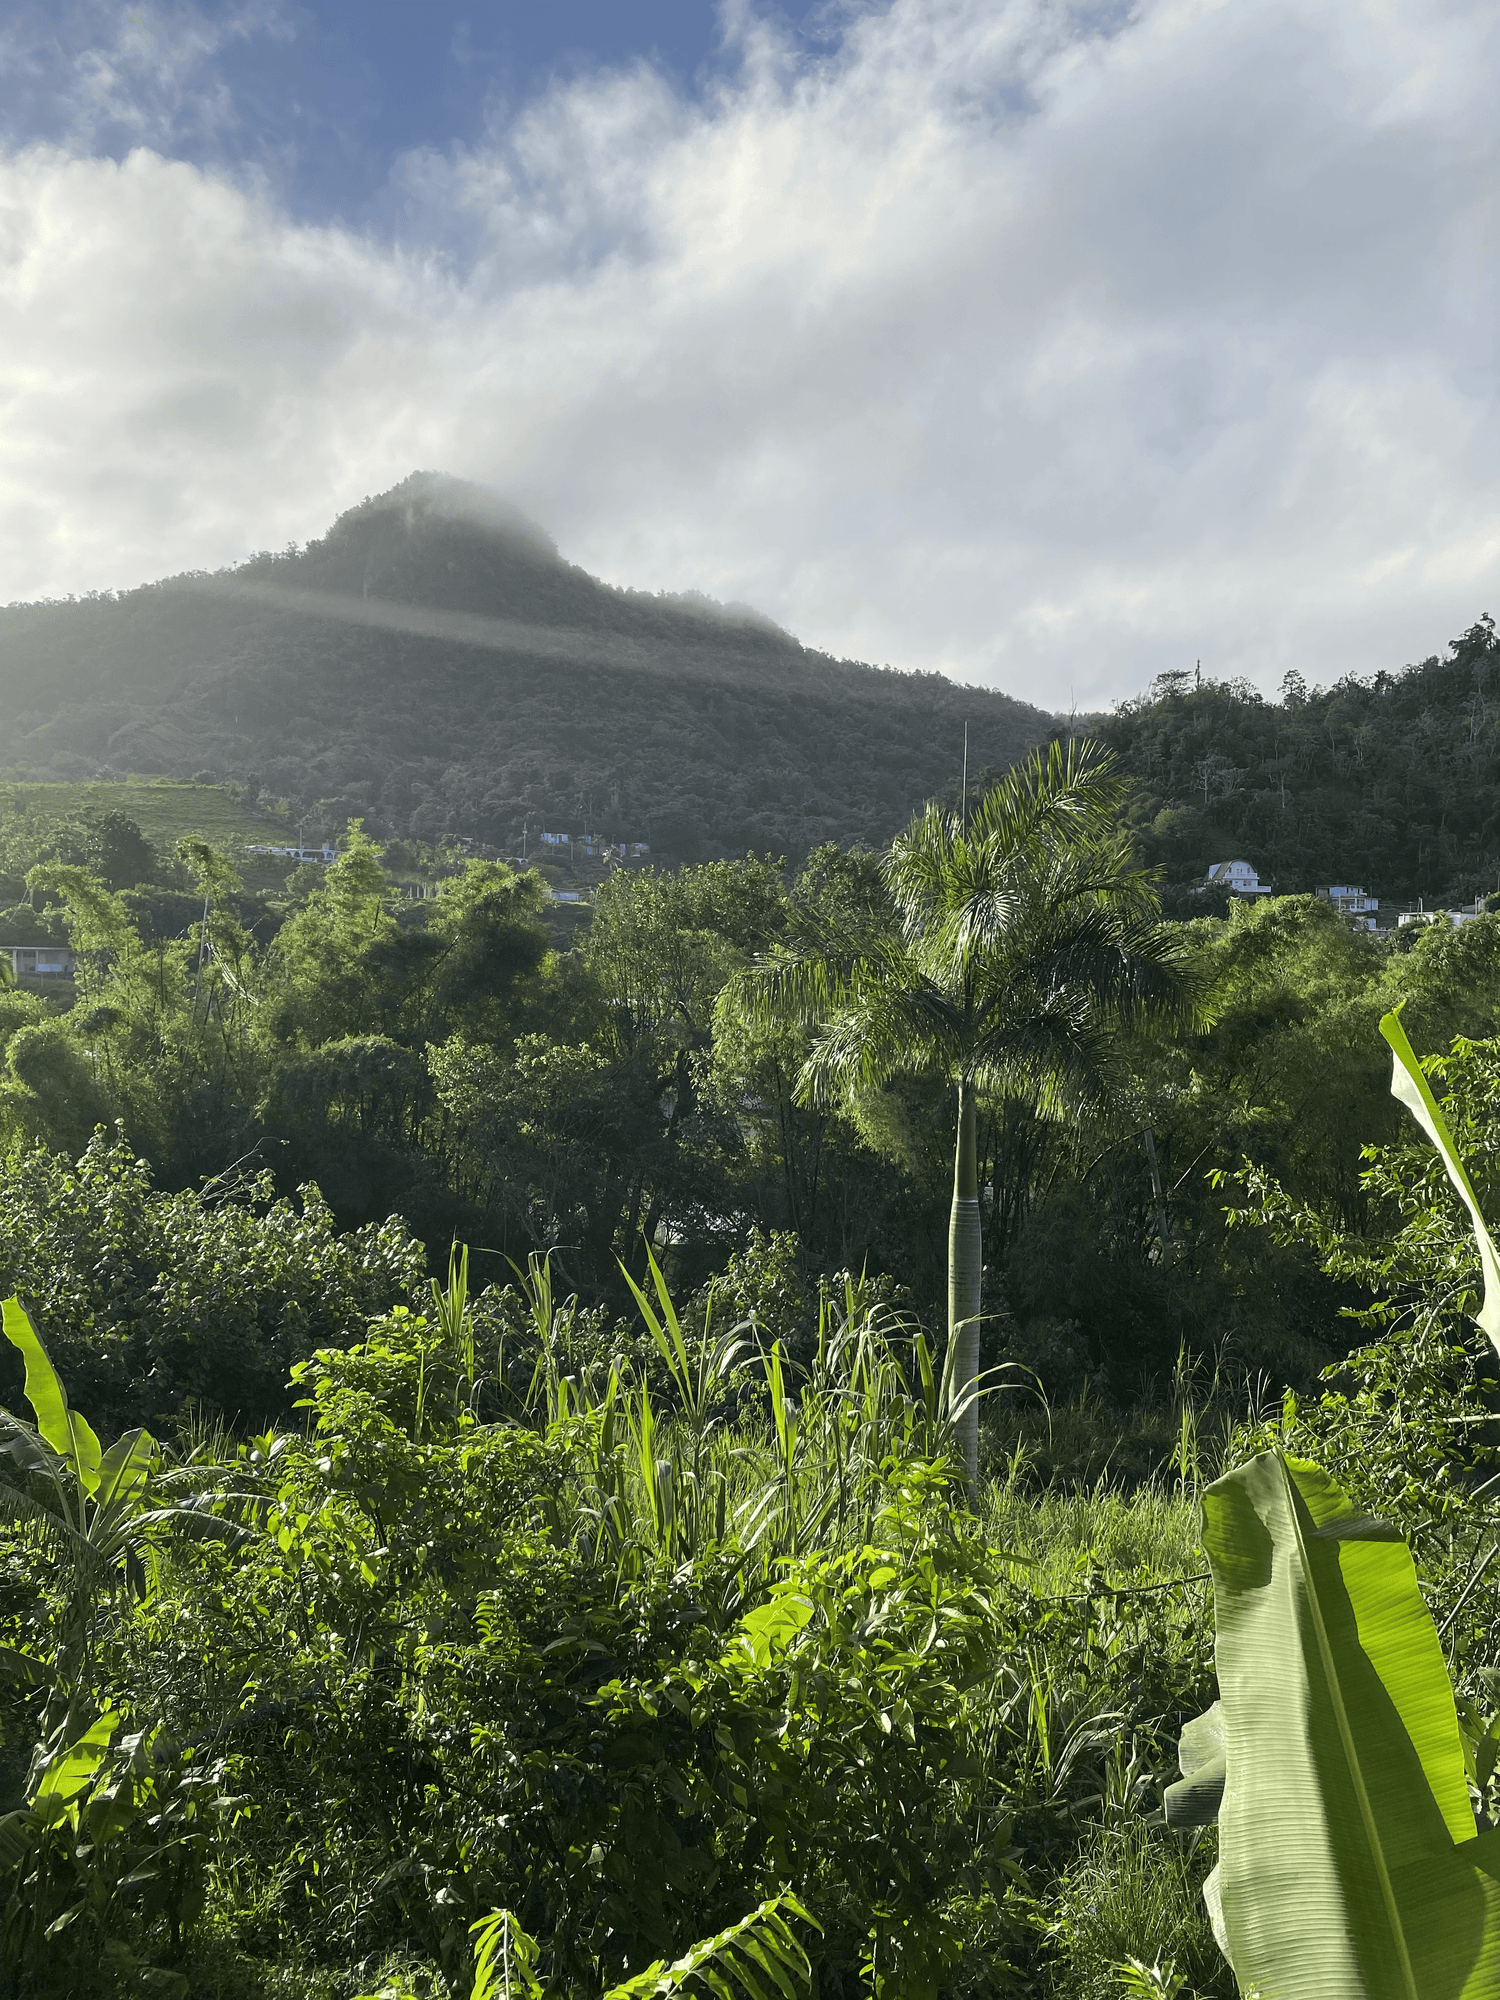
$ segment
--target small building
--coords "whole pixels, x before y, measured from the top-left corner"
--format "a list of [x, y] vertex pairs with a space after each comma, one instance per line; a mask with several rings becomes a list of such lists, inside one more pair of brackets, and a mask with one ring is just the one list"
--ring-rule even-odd
[[575, 890], [552, 890], [549, 892], [551, 900], [562, 903], [579, 903], [583, 901], [582, 892]]
[[280, 845], [252, 845], [247, 846], [246, 853], [288, 858], [297, 861], [329, 866], [337, 859], [337, 849], [327, 844], [315, 847]]
[[1260, 883], [1257, 872], [1249, 863], [1240, 859], [1211, 865], [1205, 880], [1200, 886], [1200, 893], [1212, 888], [1227, 889], [1231, 894], [1247, 897], [1265, 896], [1273, 893], [1272, 887]]
[[1476, 896], [1472, 905], [1451, 909], [1438, 908], [1427, 912], [1419, 900], [1418, 910], [1402, 912], [1398, 917], [1398, 928], [1414, 924], [1446, 920], [1452, 927], [1457, 928], [1486, 914], [1482, 897]]
[[1315, 896], [1330, 901], [1338, 911], [1361, 927], [1372, 931], [1377, 928], [1376, 912], [1380, 909], [1378, 899], [1368, 896], [1361, 887], [1350, 885], [1317, 886]]
[[68, 978], [74, 976], [76, 960], [72, 951], [63, 945], [45, 944], [41, 945], [0, 945], [0, 953], [9, 959], [15, 978]]
[[544, 830], [539, 835], [540, 843], [546, 846], [571, 846], [571, 836], [567, 833], [550, 833]]

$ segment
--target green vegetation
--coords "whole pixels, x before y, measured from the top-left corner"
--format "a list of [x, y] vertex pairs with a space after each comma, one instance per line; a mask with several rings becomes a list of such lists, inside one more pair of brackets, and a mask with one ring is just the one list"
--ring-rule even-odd
[[[752, 967], [841, 966], [826, 947], [904, 938], [892, 872], [873, 855], [820, 848], [796, 874], [756, 860], [613, 873], [595, 890], [590, 921], [563, 951], [537, 876], [449, 855], [426, 902], [395, 895], [375, 843], [354, 831], [335, 867], [298, 869], [277, 894], [245, 890], [229, 857], [201, 840], [153, 851], [129, 821], [51, 822], [30, 812], [0, 822], [0, 861], [17, 904], [6, 922], [73, 943], [76, 983], [0, 992], [0, 1118], [8, 1144], [78, 1159], [103, 1124], [169, 1195], [213, 1184], [242, 1207], [317, 1186], [332, 1229], [379, 1229], [395, 1214], [440, 1266], [454, 1237], [474, 1245], [477, 1280], [504, 1281], [512, 1259], [549, 1255], [560, 1286], [608, 1318], [632, 1307], [620, 1264], [643, 1281], [642, 1241], [669, 1245], [674, 1284], [685, 1300], [741, 1257], [746, 1311], [773, 1295], [797, 1364], [811, 1352], [818, 1278], [848, 1268], [887, 1273], [923, 1323], [944, 1326], [956, 1110], [944, 1058], [908, 1036], [884, 1076], [829, 1073], [816, 1099], [802, 1087], [824, 1028], [803, 1013], [746, 1011]], [[1149, 1411], [1179, 1368], [1307, 1385], [1346, 1349], [1367, 1273], [1320, 1266], [1313, 1223], [1273, 1234], [1234, 1223], [1261, 1176], [1274, 1176], [1283, 1202], [1351, 1232], [1370, 1224], [1358, 1148], [1396, 1134], [1375, 1024], [1398, 1003], [1422, 1047], [1500, 1033], [1500, 920], [1408, 931], [1391, 943], [1350, 929], [1328, 905], [1291, 897], [1153, 933], [1148, 889], [1124, 862], [1082, 844], [1076, 864], [1116, 872], [1126, 932], [1093, 943], [1124, 975], [1140, 945], [1185, 958], [1207, 1027], [1129, 1022], [1106, 992], [1092, 1015], [1075, 946], [1066, 1023], [1020, 1005], [1035, 925], [982, 948], [1004, 1010], [985, 1025], [1020, 1040], [974, 1089], [974, 1178], [982, 1230], [979, 1368], [1012, 1364], [1039, 1377], [1053, 1410], [1036, 1446], [1069, 1477], [1150, 1469], [1150, 1418], [1110, 1446], [1068, 1407]], [[267, 1419], [283, 1408], [273, 1383], [244, 1403], [202, 1389], [225, 1419]], [[125, 1424], [132, 1414], [92, 1375], [80, 1378]], [[1077, 908], [1085, 929], [1104, 920], [1093, 888]], [[1064, 1025], [1082, 1060], [1061, 1066]]]
[[[753, 859], [611, 874], [564, 951], [536, 874], [448, 855], [431, 900], [397, 897], [377, 842], [352, 826], [336, 863], [256, 894], [211, 840], [156, 847], [129, 818], [0, 820], [4, 864], [38, 927], [68, 936], [79, 960], [71, 1002], [0, 990], [0, 1297], [11, 1292], [0, 1377], [0, 1981], [17, 2000], [160, 1992], [242, 1999], [813, 1990], [824, 1997], [1233, 2000], [1201, 1888], [1235, 1836], [1163, 1817], [1181, 1735], [1228, 1687], [1234, 1537], [1200, 1532], [1246, 1464], [1321, 1466], [1326, 1517], [1380, 1515], [1409, 1547], [1465, 1733], [1469, 1795], [1495, 1814], [1494, 1368], [1470, 1214], [1500, 1205], [1500, 916], [1379, 940], [1306, 897], [1164, 927], [1124, 848], [1089, 813], [1114, 782], [1079, 749], [1053, 752], [959, 814], [931, 813], [883, 855], [821, 846], [796, 871]], [[960, 1076], [972, 1108], [972, 1189], [983, 1231], [976, 1356], [949, 1339], [947, 1252]], [[1446, 1118], [1473, 1180], [1459, 1183], [1391, 1097], [1378, 1027], [1395, 1007], [1428, 1061], [1430, 1133]], [[989, 1008], [999, 1038], [951, 1046], [897, 1031]], [[1354, 1548], [1392, 1561], [1390, 1538], [1330, 1539], [1319, 1588]], [[1283, 1619], [1253, 1641], [1264, 1661], [1309, 1628]]]
[[[1149, 693], [1090, 725], [1117, 754], [1134, 787], [1129, 819], [1144, 862], [1161, 865], [1170, 892], [1201, 884], [1211, 863], [1243, 857], [1282, 893], [1302, 893], [1333, 883], [1358, 883], [1388, 906], [1466, 902], [1500, 888], [1500, 708], [1489, 703], [1498, 649], [1494, 623], [1486, 616], [1451, 644], [1446, 657], [1311, 689], [1295, 671], [1285, 677], [1279, 702], [1269, 701], [1249, 685], [1173, 672], [1159, 676]], [[1192, 904], [1169, 892], [1169, 907], [1186, 915]]]
[[[1398, 1529], [1359, 1510], [1318, 1465], [1272, 1449], [1245, 1460], [1208, 1487], [1204, 1497], [1204, 1540], [1214, 1579], [1219, 1700], [1184, 1728], [1178, 1747], [1182, 1777], [1163, 1794], [1167, 1824], [1191, 1829], [1217, 1824], [1221, 1859], [1203, 1885], [1217, 1940], [1244, 1991], [1284, 1993], [1288, 1999], [1411, 2000], [1438, 1992], [1481, 2000], [1500, 1980], [1500, 1835], [1488, 1818], [1500, 1718], [1457, 1703], [1440, 1642], [1481, 1572], [1477, 1568], [1439, 1631]], [[1500, 1268], [1478, 1196], [1440, 1106], [1395, 1012], [1379, 1024], [1395, 1055], [1392, 1089], [1430, 1138], [1472, 1227], [1484, 1297], [1476, 1321], [1500, 1353]], [[1438, 1473], [1462, 1474], [1474, 1453], [1461, 1447]], [[1434, 1299], [1422, 1299], [1430, 1332]]]
[[1038, 1120], [1062, 1103], [1098, 1110], [1109, 1107], [1113, 1045], [1119, 1025], [1165, 1025], [1194, 1015], [1179, 936], [1159, 921], [1155, 898], [1113, 828], [1122, 790], [1105, 762], [1077, 744], [1028, 759], [979, 801], [972, 818], [931, 807], [893, 846], [882, 867], [889, 901], [864, 928], [802, 926], [738, 982], [737, 996], [758, 1023], [800, 1025], [814, 1036], [797, 1081], [802, 1097], [837, 1101], [907, 1076], [933, 1079], [956, 1090], [954, 1173], [948, 1252], [949, 1375], [971, 1488], [977, 1483], [979, 1366], [983, 1268], [977, 1136], [979, 1097]]

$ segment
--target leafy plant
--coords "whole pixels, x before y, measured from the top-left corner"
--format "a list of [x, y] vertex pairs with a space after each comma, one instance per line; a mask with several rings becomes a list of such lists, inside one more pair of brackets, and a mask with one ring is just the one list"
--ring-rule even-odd
[[0, 1480], [0, 1507], [10, 1519], [36, 1530], [56, 1555], [64, 1581], [54, 1660], [47, 1666], [23, 1656], [11, 1665], [51, 1684], [44, 1743], [60, 1728], [68, 1741], [77, 1708], [88, 1688], [95, 1623], [102, 1592], [112, 1589], [116, 1570], [124, 1564], [140, 1565], [144, 1532], [157, 1521], [143, 1500], [155, 1444], [143, 1428], [128, 1432], [105, 1452], [88, 1421], [69, 1407], [65, 1389], [19, 1301], [12, 1297], [3, 1303], [3, 1335], [24, 1357], [26, 1393], [36, 1417], [35, 1428], [0, 1410], [0, 1451], [10, 1455], [29, 1481]]
[[1273, 1452], [1260, 1455], [1209, 1487], [1204, 1497], [1206, 1546], [1214, 1576], [1220, 1705], [1183, 1733], [1183, 1781], [1167, 1793], [1168, 1822], [1186, 1827], [1218, 1819], [1221, 1860], [1206, 1894], [1218, 1935], [1243, 1990], [1309, 2000], [1431, 2000], [1432, 1995], [1490, 1996], [1500, 1984], [1500, 1834], [1476, 1829], [1453, 1690], [1406, 1545], [1393, 1529], [1361, 1516], [1318, 1467]]
[[1446, 1172], [1469, 1216], [1480, 1258], [1483, 1282], [1482, 1302], [1474, 1317], [1500, 1354], [1500, 1260], [1483, 1215], [1477, 1193], [1456, 1148], [1446, 1120], [1400, 1022], [1400, 1007], [1381, 1018], [1380, 1030], [1394, 1052], [1392, 1094], [1408, 1108], [1436, 1147]]
[[[66, 1390], [18, 1299], [3, 1303], [3, 1334], [24, 1357], [26, 1392], [37, 1420], [34, 1427], [0, 1410], [0, 1449], [20, 1467], [20, 1480], [0, 1480], [0, 1513], [39, 1540], [52, 1557], [59, 1580], [51, 1661], [18, 1649], [0, 1649], [0, 1672], [14, 1682], [44, 1686], [46, 1695], [21, 1802], [0, 1814], [0, 1880], [11, 1883], [0, 1928], [12, 1963], [36, 1968], [57, 1939], [103, 1954], [120, 1971], [138, 1966], [126, 1932], [164, 1918], [173, 1949], [201, 1903], [205, 1837], [199, 1807], [222, 1797], [222, 1761], [172, 1753], [154, 1728], [119, 1734], [122, 1715], [95, 1698], [96, 1650], [124, 1586], [143, 1588], [154, 1536], [166, 1525], [183, 1522], [229, 1531], [195, 1507], [152, 1497], [148, 1486], [157, 1450], [148, 1432], [137, 1428], [104, 1450], [88, 1421], [69, 1406]], [[151, 1974], [158, 1987], [185, 1992], [175, 1974]]]
[[[717, 2000], [761, 2000], [772, 1990], [791, 2000], [812, 1990], [810, 1961], [782, 1912], [819, 1927], [795, 1896], [784, 1889], [734, 1924], [694, 1946], [669, 1965], [659, 1959], [641, 1973], [608, 1989], [603, 2000], [667, 2000], [671, 1995], [709, 1993]], [[476, 1941], [476, 1974], [471, 2000], [542, 2000], [547, 1989], [538, 1975], [539, 1947], [508, 1911], [499, 1911], [470, 1927]]]
[[[1182, 1780], [1165, 1795], [1168, 1822], [1192, 1827], [1218, 1820], [1221, 1860], [1204, 1891], [1218, 1936], [1243, 1990], [1302, 2000], [1429, 2000], [1434, 1994], [1476, 2000], [1500, 1990], [1500, 1832], [1477, 1826], [1468, 1782], [1494, 1766], [1487, 1729], [1462, 1731], [1448, 1668], [1405, 1541], [1386, 1523], [1363, 1516], [1319, 1467], [1272, 1449], [1216, 1481], [1204, 1494], [1205, 1542], [1214, 1578], [1220, 1702], [1182, 1733]], [[1500, 1346], [1500, 1270], [1480, 1206], [1439, 1107], [1395, 1013], [1380, 1022], [1394, 1053], [1392, 1089], [1430, 1136], [1473, 1223], [1485, 1276], [1479, 1322]]]

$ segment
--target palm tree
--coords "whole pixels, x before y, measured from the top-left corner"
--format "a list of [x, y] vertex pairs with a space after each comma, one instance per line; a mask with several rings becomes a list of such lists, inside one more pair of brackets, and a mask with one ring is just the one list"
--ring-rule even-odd
[[1101, 1108], [1117, 1094], [1119, 1029], [1129, 1025], [1196, 1021], [1199, 1008], [1177, 928], [1163, 923], [1148, 875], [1133, 866], [1118, 821], [1125, 790], [1106, 751], [1081, 741], [1039, 750], [1009, 773], [966, 814], [929, 805], [881, 859], [890, 908], [856, 934], [833, 936], [807, 927], [737, 981], [735, 1000], [753, 1020], [804, 1022], [815, 1031], [797, 1086], [804, 1101], [822, 1101], [877, 1086], [898, 1075], [941, 1076], [957, 1093], [957, 1128], [949, 1248], [949, 1381], [972, 1492], [978, 1476], [977, 1395], [982, 1249], [976, 1150], [976, 1103], [979, 1092], [1020, 1095], [1040, 1117], [1064, 1107]]

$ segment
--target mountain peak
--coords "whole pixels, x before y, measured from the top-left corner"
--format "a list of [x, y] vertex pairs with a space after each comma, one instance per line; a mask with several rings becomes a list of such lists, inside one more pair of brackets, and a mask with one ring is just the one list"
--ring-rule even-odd
[[492, 488], [439, 471], [418, 470], [384, 493], [366, 499], [337, 517], [328, 536], [355, 535], [377, 517], [395, 517], [409, 536], [443, 524], [459, 524], [525, 545], [534, 553], [560, 559], [555, 541], [543, 528]]
[[417, 471], [388, 491], [368, 498], [338, 516], [325, 536], [291, 558], [271, 558], [278, 582], [300, 588], [486, 616], [513, 616], [515, 605], [556, 587], [569, 572], [550, 536], [518, 508], [491, 489], [438, 472]]

